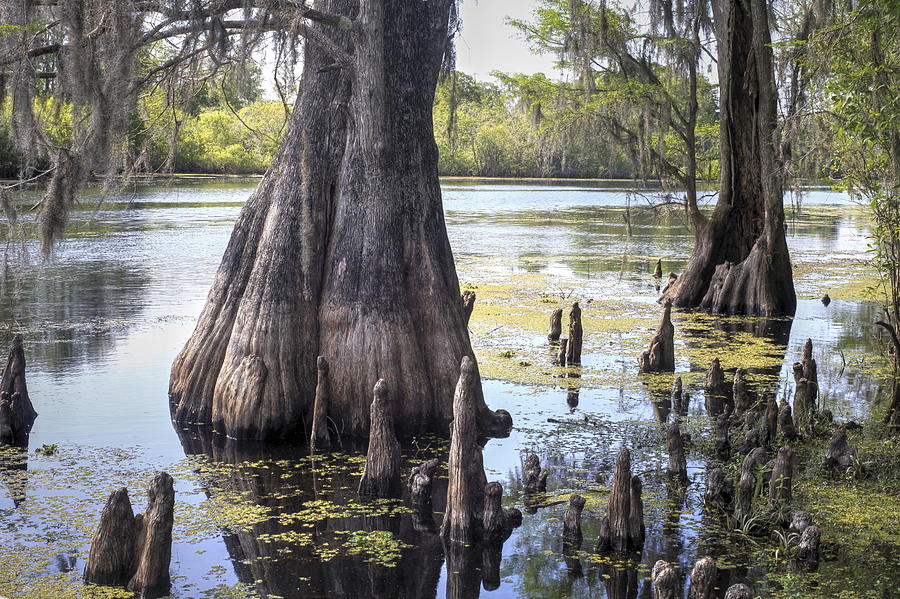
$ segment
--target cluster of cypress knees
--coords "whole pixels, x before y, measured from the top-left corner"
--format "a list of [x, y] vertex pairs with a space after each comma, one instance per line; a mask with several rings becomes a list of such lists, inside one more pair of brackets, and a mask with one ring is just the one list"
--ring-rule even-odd
[[[736, 451], [745, 456], [736, 487], [718, 466], [707, 473], [706, 507], [724, 512], [732, 509], [735, 519], [748, 518], [761, 472], [769, 494], [768, 506], [777, 523], [788, 527], [799, 546], [798, 558], [814, 569], [818, 563], [821, 532], [805, 511], [786, 517], [791, 500], [793, 453], [789, 444], [778, 449], [775, 459], [768, 460], [766, 448], [775, 442], [778, 429], [788, 444], [813, 429], [815, 422], [830, 418], [828, 411], [817, 411], [818, 382], [811, 340], [805, 342], [802, 361], [793, 365], [796, 388], [793, 408], [786, 403], [779, 408], [772, 396], [761, 399], [747, 387], [744, 370], [738, 368], [730, 385], [726, 383], [718, 358], [713, 360], [705, 384], [706, 410], [714, 422], [716, 450], [723, 461], [731, 457], [730, 430], [743, 427], [743, 443]], [[170, 566], [175, 493], [172, 476], [160, 471], [149, 485], [147, 512], [135, 515], [126, 487], [110, 494], [94, 534], [84, 574], [85, 583], [125, 587], [143, 598], [161, 597], [170, 591]], [[474, 360], [466, 355], [460, 363], [460, 374], [454, 394], [446, 510], [439, 532], [453, 543], [502, 543], [523, 520], [519, 509], [502, 507], [502, 485], [486, 481], [477, 419], [478, 375]], [[631, 452], [624, 447], [617, 456], [605, 517], [601, 520], [597, 552], [622, 554], [642, 550], [645, 538], [641, 479], [631, 473]], [[402, 497], [401, 448], [395, 435], [386, 383], [377, 381], [370, 410], [370, 435], [366, 461], [358, 490], [361, 496]], [[16, 334], [0, 386], [0, 443], [27, 447], [27, 436], [37, 415], [27, 393], [22, 337]], [[640, 372], [675, 372], [674, 329], [671, 320], [671, 303], [665, 302], [663, 316], [648, 348], [637, 358]], [[557, 365], [580, 365], [583, 336], [580, 308], [576, 301], [569, 312], [568, 338], [562, 338], [562, 309], [552, 312], [548, 338], [559, 346]], [[324, 357], [317, 358], [318, 377], [310, 444], [312, 452], [332, 444], [326, 422], [329, 365]], [[411, 503], [425, 512], [431, 508], [432, 484], [441, 462], [433, 458], [411, 469], [406, 485]], [[685, 446], [691, 439], [680, 431], [677, 419], [667, 426], [668, 476], [682, 486], [688, 482]], [[562, 533], [564, 553], [569, 556], [580, 550], [583, 539], [581, 520], [585, 498], [573, 493], [565, 513]], [[856, 452], [848, 443], [845, 428], [837, 428], [827, 450], [824, 467], [834, 473], [848, 469]], [[690, 598], [712, 598], [717, 574], [714, 559], [706, 557], [696, 562], [691, 575]], [[671, 563], [660, 560], [654, 565], [651, 575], [655, 599], [680, 597], [678, 578]], [[523, 471], [523, 488], [527, 495], [546, 491], [548, 471], [541, 468], [538, 455], [528, 454]], [[665, 421], [672, 408], [678, 416], [687, 414], [689, 398], [677, 376], [668, 405], [656, 412]], [[738, 583], [728, 588], [725, 599], [752, 598], [750, 588]], [[461, 296], [467, 317], [471, 315], [476, 295], [468, 291]]]

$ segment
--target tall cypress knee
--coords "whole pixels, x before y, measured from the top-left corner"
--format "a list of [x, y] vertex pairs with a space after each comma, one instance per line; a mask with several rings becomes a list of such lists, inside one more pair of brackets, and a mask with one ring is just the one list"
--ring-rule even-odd
[[400, 497], [400, 445], [395, 436], [392, 411], [387, 386], [384, 380], [379, 379], [374, 388], [374, 398], [371, 405], [371, 427], [365, 467], [359, 485], [359, 494], [380, 497]]

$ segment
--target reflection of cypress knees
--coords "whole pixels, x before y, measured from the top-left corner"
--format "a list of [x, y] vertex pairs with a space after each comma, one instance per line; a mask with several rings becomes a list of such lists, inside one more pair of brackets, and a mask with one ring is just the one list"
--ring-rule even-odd
[[466, 289], [461, 296], [465, 318], [465, 322], [468, 323], [474, 308], [474, 304], [476, 299], [476, 294], [472, 291]]
[[526, 458], [523, 471], [523, 486], [526, 494], [542, 492], [546, 492], [547, 481], [549, 473], [546, 469], [542, 470], [540, 464], [537, 454], [531, 453]]
[[548, 334], [548, 340], [553, 341], [558, 341], [560, 338], [562, 330], [562, 318], [563, 312], [562, 308], [557, 308], [552, 313], [550, 321], [550, 326]]
[[683, 484], [687, 483], [686, 459], [684, 451], [684, 444], [678, 423], [673, 423], [668, 425], [667, 430], [667, 448], [669, 456], [667, 472], [669, 476]]
[[661, 259], [658, 259], [656, 266], [655, 271], [653, 276], [658, 279], [662, 279], [662, 270]]
[[811, 569], [815, 569], [818, 565], [819, 559], [819, 547], [821, 536], [821, 531], [818, 526], [810, 525], [803, 532], [800, 540], [798, 557], [805, 562]]
[[747, 387], [745, 376], [747, 371], [739, 368], [735, 371], [732, 390], [734, 405], [734, 412], [736, 416], [741, 416], [755, 403], [756, 397]]
[[716, 417], [724, 411], [726, 390], [724, 380], [724, 373], [722, 369], [718, 358], [714, 358], [708, 371], [704, 389], [706, 396], [706, 408], [707, 412], [710, 417]]
[[484, 493], [483, 528], [483, 539], [487, 542], [501, 542], [508, 538], [513, 528], [520, 526], [522, 519], [521, 514], [518, 509], [501, 507], [503, 487], [499, 482], [490, 482], [485, 486]]
[[370, 434], [365, 466], [359, 485], [359, 495], [386, 497], [399, 497], [400, 445], [395, 436], [392, 411], [389, 402], [387, 387], [383, 379], [379, 379], [374, 388], [374, 397], [370, 410]]
[[418, 506], [426, 506], [431, 504], [432, 496], [432, 488], [433, 478], [439, 466], [440, 462], [437, 458], [432, 458], [419, 465], [412, 468], [408, 480], [408, 485], [410, 493], [410, 499], [412, 504]]
[[633, 475], [631, 481], [630, 507], [629, 524], [629, 535], [631, 548], [635, 550], [642, 548], [645, 540], [645, 527], [643, 510], [642, 491], [642, 481], [637, 475]]
[[569, 315], [569, 339], [566, 356], [567, 365], [577, 365], [581, 364], [581, 358], [583, 338], [583, 330], [581, 318], [581, 311], [578, 302], [573, 302]]
[[654, 599], [680, 599], [681, 595], [677, 576], [671, 564], [662, 560], [658, 560], [655, 564], [652, 569], [651, 577], [654, 595]]
[[848, 443], [845, 429], [841, 426], [833, 434], [829, 443], [824, 463], [825, 469], [834, 474], [845, 471], [852, 465], [856, 448], [851, 447]]
[[730, 456], [731, 450], [729, 435], [730, 424], [731, 422], [727, 415], [723, 413], [718, 416], [716, 420], [714, 432], [717, 455], [722, 459], [726, 459]]
[[30, 431], [37, 416], [32, 404], [27, 388], [25, 373], [26, 364], [24, 355], [23, 340], [21, 334], [16, 334], [13, 339], [7, 362], [0, 381], [0, 444], [6, 444], [26, 447]]
[[329, 392], [329, 366], [327, 360], [322, 356], [318, 356], [317, 361], [317, 384], [314, 404], [313, 419], [310, 443], [312, 451], [319, 449], [324, 449], [330, 447], [330, 439], [327, 424], [327, 419]]
[[729, 507], [733, 498], [733, 494], [734, 490], [732, 481], [728, 480], [721, 468], [717, 467], [710, 471], [707, 477], [707, 486], [704, 497], [704, 501], [706, 506], [715, 508], [724, 511]]
[[789, 446], [785, 446], [779, 449], [770, 478], [769, 497], [769, 507], [777, 509], [789, 505], [792, 499], [793, 452]]
[[454, 542], [469, 543], [475, 541], [480, 531], [484, 500], [484, 493], [487, 482], [483, 466], [482, 448], [478, 444], [478, 426], [476, 420], [476, 405], [479, 383], [474, 360], [468, 356], [463, 356], [460, 367], [460, 376], [454, 393], [453, 406], [454, 417], [451, 426], [451, 441], [448, 464], [448, 477], [447, 504], [440, 533]]
[[135, 518], [136, 525], [138, 530], [135, 543], [136, 563], [136, 571], [127, 588], [131, 591], [138, 593], [141, 598], [159, 597], [168, 594], [170, 586], [170, 567], [175, 495], [173, 480], [166, 472], [160, 472], [154, 478], [148, 491], [148, 505], [146, 513]]
[[121, 488], [110, 495], [101, 515], [100, 522], [93, 536], [84, 576], [84, 582], [98, 585], [124, 587], [128, 584], [134, 572], [134, 546], [137, 533], [132, 506], [126, 488]]
[[797, 439], [797, 435], [793, 420], [791, 406], [785, 402], [784, 402], [779, 412], [778, 421], [778, 425], [782, 432], [782, 434], [787, 441], [793, 441]]
[[556, 361], [559, 366], [566, 366], [567, 346], [568, 342], [568, 338], [563, 338], [559, 340], [559, 347], [557, 355]]
[[582, 512], [586, 502], [585, 498], [577, 494], [573, 494], [570, 498], [568, 504], [564, 517], [563, 538], [564, 547], [568, 550], [573, 551], [579, 550], [583, 541], [583, 535], [581, 525]]
[[741, 583], [730, 586], [727, 590], [724, 599], [753, 599], [754, 596], [751, 590], [746, 584]]
[[715, 584], [717, 576], [717, 568], [713, 559], [709, 557], [704, 557], [696, 562], [691, 574], [691, 580], [689, 590], [689, 599], [715, 599], [716, 595], [715, 590]]
[[675, 368], [674, 345], [674, 327], [671, 321], [671, 302], [667, 300], [664, 305], [663, 316], [649, 344], [649, 348], [640, 355], [638, 359], [640, 373], [662, 372], [674, 372]]

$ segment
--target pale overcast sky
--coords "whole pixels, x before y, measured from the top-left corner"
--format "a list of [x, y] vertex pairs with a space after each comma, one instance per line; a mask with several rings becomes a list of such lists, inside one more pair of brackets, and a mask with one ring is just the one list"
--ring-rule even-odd
[[529, 17], [535, 8], [536, 0], [462, 0], [461, 13], [463, 23], [461, 35], [456, 44], [457, 50], [457, 69], [476, 76], [480, 80], [488, 79], [491, 71], [496, 70], [531, 74], [537, 72], [543, 72], [552, 77], [554, 73], [552, 55], [536, 55], [531, 53], [526, 42], [520, 38], [517, 31], [505, 24], [506, 17], [521, 19]]

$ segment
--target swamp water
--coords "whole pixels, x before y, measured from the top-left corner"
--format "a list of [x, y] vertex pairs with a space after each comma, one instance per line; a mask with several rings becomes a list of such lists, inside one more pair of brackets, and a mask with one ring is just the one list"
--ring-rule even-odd
[[[808, 509], [836, 548], [815, 574], [798, 573], [777, 557], [775, 540], [742, 535], [704, 514], [702, 500], [713, 432], [703, 410], [702, 384], [711, 359], [719, 356], [725, 371], [749, 367], [751, 385], [790, 399], [794, 391], [790, 368], [808, 337], [813, 340], [823, 403], [840, 420], [863, 420], [887, 398], [881, 344], [872, 330], [878, 306], [864, 299], [873, 274], [866, 264], [867, 226], [863, 213], [840, 194], [815, 189], [805, 196], [802, 214], [789, 219], [788, 232], [799, 302], [793, 321], [674, 313], [677, 370], [693, 400], [681, 427], [694, 438], [688, 452], [689, 486], [679, 493], [666, 485], [665, 416], [673, 375], [637, 376], [637, 361], [661, 315], [652, 273], [659, 256], [665, 272], [681, 272], [693, 244], [680, 211], [648, 210], [622, 189], [606, 184], [444, 182], [444, 206], [461, 286], [478, 294], [470, 327], [488, 406], [510, 411], [515, 425], [508, 438], [489, 440], [483, 452], [488, 479], [503, 483], [505, 504], [523, 509], [525, 521], [499, 549], [445, 548], [433, 530], [443, 508], [446, 477], [436, 482], [433, 520], [416, 516], [403, 501], [361, 501], [355, 493], [365, 456], [358, 446], [313, 459], [301, 448], [236, 447], [200, 430], [174, 430], [169, 418], [167, 391], [169, 367], [192, 330], [240, 208], [253, 189], [251, 184], [138, 188], [127, 198], [78, 211], [52, 263], [40, 263], [37, 243], [10, 241], [0, 283], [0, 344], [7, 348], [16, 330], [24, 334], [29, 390], [38, 413], [27, 454], [3, 450], [0, 466], [0, 596], [17, 597], [129, 596], [113, 589], [86, 589], [79, 583], [91, 535], [109, 492], [128, 485], [136, 513], [145, 509], [147, 484], [155, 471], [165, 469], [176, 479], [176, 518], [171, 572], [174, 597], [359, 597], [454, 598], [571, 597], [650, 598], [649, 570], [658, 558], [674, 562], [683, 582], [699, 557], [716, 556], [722, 587], [744, 580], [767, 596], [900, 597], [900, 506], [881, 490], [796, 476], [795, 502]], [[616, 455], [622, 446], [632, 449], [632, 471], [643, 479], [647, 539], [642, 556], [612, 560], [592, 553]], [[582, 306], [585, 337], [581, 368], [555, 368], [546, 335], [550, 312], [578, 300]], [[586, 497], [583, 552], [574, 558], [562, 555], [562, 516], [568, 496], [576, 492]], [[550, 472], [547, 494], [526, 500], [522, 490], [522, 464], [531, 451]], [[426, 436], [405, 447], [404, 473], [423, 459], [446, 456], [448, 440]], [[827, 308], [818, 300], [826, 291], [834, 299]]]

